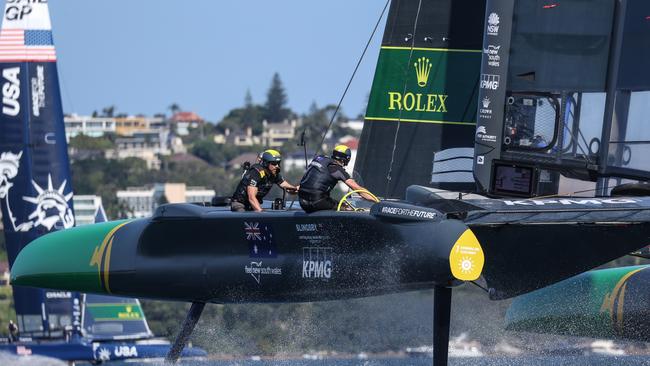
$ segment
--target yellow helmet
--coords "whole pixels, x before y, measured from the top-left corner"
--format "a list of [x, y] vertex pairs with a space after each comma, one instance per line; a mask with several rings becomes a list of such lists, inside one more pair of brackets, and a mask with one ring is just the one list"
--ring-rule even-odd
[[268, 149], [263, 152], [261, 156], [261, 162], [264, 167], [266, 167], [271, 163], [280, 164], [281, 160], [282, 160], [280, 152], [276, 150], [272, 149]]
[[340, 144], [335, 147], [332, 152], [331, 158], [343, 162], [345, 166], [346, 165], [348, 164], [351, 158], [351, 150], [348, 146]]

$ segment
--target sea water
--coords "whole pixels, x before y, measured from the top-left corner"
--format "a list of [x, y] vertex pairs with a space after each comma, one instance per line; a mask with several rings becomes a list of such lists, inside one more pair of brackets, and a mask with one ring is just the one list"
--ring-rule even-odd
[[[462, 358], [451, 358], [448, 366], [646, 366], [650, 366], [650, 356], [606, 356], [590, 355], [588, 356], [536, 356], [502, 357], [493, 356]], [[312, 366], [432, 366], [432, 358], [418, 358], [333, 359], [315, 360], [254, 360], [250, 359], [228, 360], [181, 361], [178, 366]], [[0, 366], [63, 366], [68, 364], [59, 360], [30, 356], [17, 356], [0, 353]], [[106, 366], [166, 366], [163, 361], [142, 363], [138, 362], [107, 362]]]
[[[448, 366], [634, 366], [650, 366], [650, 356], [591, 356], [533, 356], [511, 357], [488, 357], [450, 358]], [[432, 358], [379, 358], [377, 359], [335, 359], [313, 360], [243, 360], [221, 361], [216, 360], [184, 362], [178, 363], [183, 366], [306, 366], [432, 366]], [[110, 365], [130, 366], [137, 365], [151, 365], [151, 363], [146, 364], [132, 363], [110, 363]]]

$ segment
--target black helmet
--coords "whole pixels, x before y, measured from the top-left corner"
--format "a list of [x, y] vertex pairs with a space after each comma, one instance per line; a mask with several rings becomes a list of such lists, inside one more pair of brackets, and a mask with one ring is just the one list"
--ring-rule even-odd
[[332, 153], [331, 158], [343, 162], [345, 166], [346, 165], [350, 162], [351, 156], [351, 151], [349, 147], [345, 145], [338, 145], [333, 149]]
[[280, 164], [281, 160], [282, 160], [281, 155], [277, 150], [269, 149], [263, 152], [261, 156], [261, 162], [262, 166], [267, 167], [268, 167], [269, 163], [275, 163]]

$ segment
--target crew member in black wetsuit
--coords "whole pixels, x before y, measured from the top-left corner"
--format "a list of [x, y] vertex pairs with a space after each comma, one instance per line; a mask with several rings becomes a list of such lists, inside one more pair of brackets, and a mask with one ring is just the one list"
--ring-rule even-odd
[[12, 321], [14, 320], [10, 320], [8, 326], [9, 335], [9, 339], [10, 343], [16, 342], [18, 339], [18, 335], [17, 337], [18, 330], [17, 325]]
[[[330, 193], [339, 181], [343, 181], [347, 186], [353, 190], [367, 190], [361, 186], [346, 172], [344, 168], [349, 162], [351, 158], [351, 151], [346, 145], [337, 145], [334, 149], [330, 158], [323, 156], [318, 156], [312, 160], [308, 167], [307, 171], [300, 182], [299, 201], [302, 208], [308, 213], [323, 210], [334, 210], [337, 206], [337, 202], [330, 197]], [[374, 198], [369, 194], [362, 192], [359, 194], [365, 199], [376, 203]]]
[[239, 212], [248, 211], [262, 212], [261, 204], [264, 198], [275, 184], [291, 193], [295, 193], [298, 188], [292, 185], [283, 179], [280, 173], [281, 154], [275, 150], [269, 149], [262, 153], [260, 163], [252, 165], [243, 176], [232, 197], [231, 206], [231, 210]]

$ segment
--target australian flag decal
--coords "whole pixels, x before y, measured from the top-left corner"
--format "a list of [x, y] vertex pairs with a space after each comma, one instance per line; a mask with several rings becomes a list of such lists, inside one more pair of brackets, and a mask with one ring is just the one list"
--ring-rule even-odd
[[244, 232], [249, 248], [249, 258], [277, 258], [277, 249], [274, 241], [274, 237], [271, 226], [257, 222], [244, 222]]

